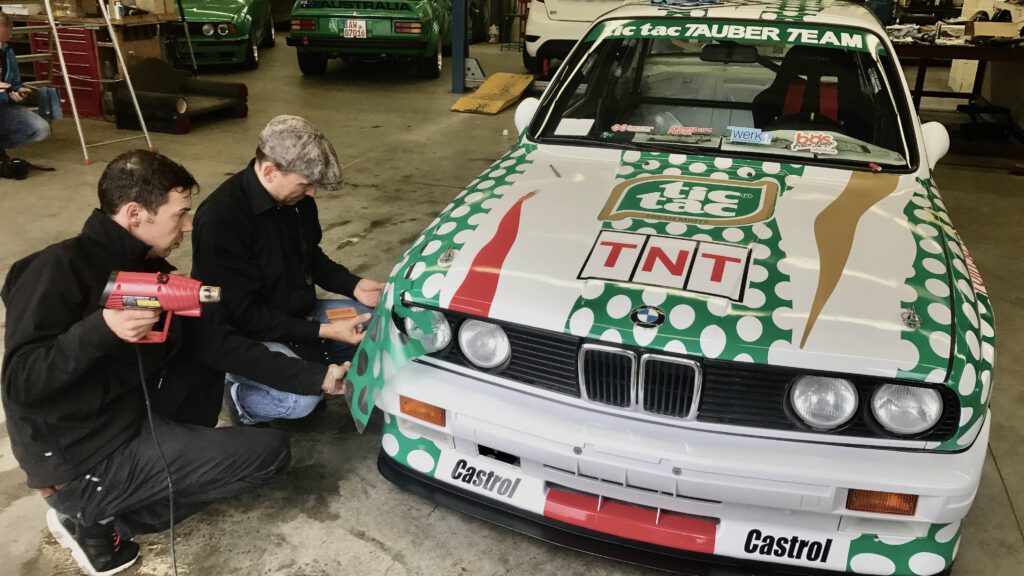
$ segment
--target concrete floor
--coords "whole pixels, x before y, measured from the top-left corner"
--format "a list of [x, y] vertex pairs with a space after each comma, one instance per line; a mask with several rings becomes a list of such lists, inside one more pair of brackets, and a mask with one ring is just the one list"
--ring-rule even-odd
[[[260, 70], [242, 73], [219, 72], [205, 77], [242, 80], [250, 86], [250, 117], [199, 123], [190, 135], [153, 135], [156, 148], [191, 169], [207, 192], [249, 161], [261, 126], [276, 113], [305, 115], [331, 137], [346, 166], [344, 190], [319, 196], [325, 251], [365, 276], [383, 279], [406, 247], [462, 187], [512, 144], [512, 110], [493, 117], [452, 113], [448, 76], [436, 81], [417, 80], [410, 66], [350, 68], [335, 62], [323, 78], [305, 78], [298, 72], [293, 51], [279, 39], [279, 47], [264, 52]], [[646, 574], [645, 570], [553, 546], [434, 505], [397, 489], [378, 475], [375, 465], [380, 423], [376, 419], [364, 435], [357, 434], [340, 401], [331, 403], [328, 410], [307, 421], [281, 426], [293, 433], [293, 466], [282, 481], [258, 493], [214, 506], [181, 524], [177, 531], [177, 556], [180, 574], [351, 574], [355, 575], [450, 574], [489, 575]], [[1016, 288], [1022, 272], [1024, 180], [1006, 174], [1009, 161], [947, 158], [937, 169], [937, 180], [951, 213], [987, 282], [997, 319], [999, 371], [994, 395], [991, 445], [979, 494], [966, 524], [954, 575], [1002, 576], [1017, 573], [1024, 562], [1024, 422], [1018, 416], [1024, 404], [1024, 339], [1017, 336], [1024, 327], [1024, 299]], [[95, 186], [105, 163], [124, 150], [143, 145], [139, 140], [89, 149], [96, 164], [83, 166], [72, 121], [57, 122], [51, 140], [17, 152], [34, 162], [55, 167], [56, 172], [34, 174], [24, 182], [0, 180], [0, 273], [4, 274], [15, 259], [76, 233], [95, 203]], [[78, 574], [76, 566], [45, 530], [43, 499], [25, 487], [23, 475], [11, 453], [5, 429], [0, 429], [0, 553], [4, 574]], [[134, 574], [170, 574], [167, 538], [165, 534], [140, 538], [144, 555]], [[473, 47], [487, 72], [520, 70], [519, 52], [501, 53], [493, 45]], [[126, 137], [110, 124], [85, 121], [89, 142]], [[190, 270], [188, 243], [171, 258], [183, 271]]]

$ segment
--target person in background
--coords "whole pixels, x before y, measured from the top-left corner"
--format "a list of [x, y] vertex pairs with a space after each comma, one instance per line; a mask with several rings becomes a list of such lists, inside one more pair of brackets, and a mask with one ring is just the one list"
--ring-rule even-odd
[[14, 51], [8, 44], [12, 33], [12, 22], [9, 14], [0, 12], [0, 163], [9, 160], [6, 150], [27, 144], [42, 141], [50, 135], [50, 128], [48, 123], [31, 109], [17, 105], [25, 100], [31, 91], [29, 87], [23, 85]]

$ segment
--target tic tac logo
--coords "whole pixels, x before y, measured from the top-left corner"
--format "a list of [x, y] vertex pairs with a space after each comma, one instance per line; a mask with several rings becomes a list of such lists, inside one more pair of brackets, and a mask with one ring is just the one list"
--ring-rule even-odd
[[605, 230], [600, 233], [579, 275], [579, 279], [597, 279], [653, 285], [724, 297], [738, 302], [743, 300], [748, 270], [752, 260], [749, 248], [735, 245], [668, 237]]
[[832, 539], [825, 539], [824, 542], [800, 538], [796, 536], [774, 536], [763, 533], [759, 530], [753, 529], [748, 532], [744, 544], [744, 551], [750, 554], [754, 554], [814, 562], [826, 563], [833, 543]]
[[779, 187], [774, 181], [736, 182], [686, 176], [648, 176], [622, 182], [614, 188], [599, 216], [600, 220], [611, 221], [634, 217], [712, 225], [743, 225], [767, 219], [773, 214]]

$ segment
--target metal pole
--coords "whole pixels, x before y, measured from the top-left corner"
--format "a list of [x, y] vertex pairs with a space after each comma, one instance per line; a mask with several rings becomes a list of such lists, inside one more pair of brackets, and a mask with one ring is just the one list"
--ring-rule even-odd
[[140, 127], [146, 140], [148, 149], [152, 150], [154, 149], [140, 108], [130, 76], [127, 65], [122, 54], [116, 33], [113, 27], [106, 2], [99, 2], [98, 4], [102, 11], [115, 53], [122, 69], [124, 77], [139, 120]]
[[[179, 13], [180, 20], [182, 24], [191, 59], [193, 74], [198, 76], [198, 69], [193, 46], [191, 39], [187, 21], [184, 12], [183, 4], [182, 0], [177, 0], [176, 2]], [[175, 52], [177, 51], [177, 47], [175, 45]]]
[[452, 35], [452, 59], [451, 63], [452, 83], [451, 93], [461, 94], [466, 92], [465, 79], [466, 72], [465, 67], [465, 59], [467, 55], [467, 40], [466, 36], [467, 8], [468, 0], [453, 0], [454, 15], [453, 22], [454, 29]]
[[[70, 79], [65, 62], [63, 51], [58, 33], [50, 0], [44, 0], [45, 7], [47, 12], [52, 38], [51, 47], [55, 42], [68, 99], [79, 137], [85, 164], [91, 164], [88, 153], [73, 91], [70, 83]], [[52, 64], [48, 75], [52, 78]]]

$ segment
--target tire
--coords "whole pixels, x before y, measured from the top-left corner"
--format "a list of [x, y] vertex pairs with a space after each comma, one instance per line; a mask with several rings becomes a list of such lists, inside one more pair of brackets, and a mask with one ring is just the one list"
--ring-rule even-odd
[[315, 76], [322, 75], [326, 72], [327, 62], [327, 55], [313, 52], [304, 52], [298, 51], [297, 56], [298, 64], [301, 72], [305, 75]]
[[251, 31], [247, 39], [246, 48], [246, 59], [243, 65], [244, 69], [249, 70], [253, 70], [259, 67], [259, 46], [254, 41]]
[[541, 56], [534, 57], [530, 56], [526, 48], [525, 43], [523, 43], [521, 49], [523, 64], [527, 71], [535, 75], [541, 75], [543, 72], [543, 64]]
[[260, 44], [260, 48], [273, 48], [276, 44], [276, 31], [272, 21], [269, 18]]
[[416, 58], [416, 65], [418, 77], [426, 79], [435, 79], [440, 77], [443, 60], [442, 51], [439, 41], [435, 47], [435, 54], [431, 56], [419, 57]]

